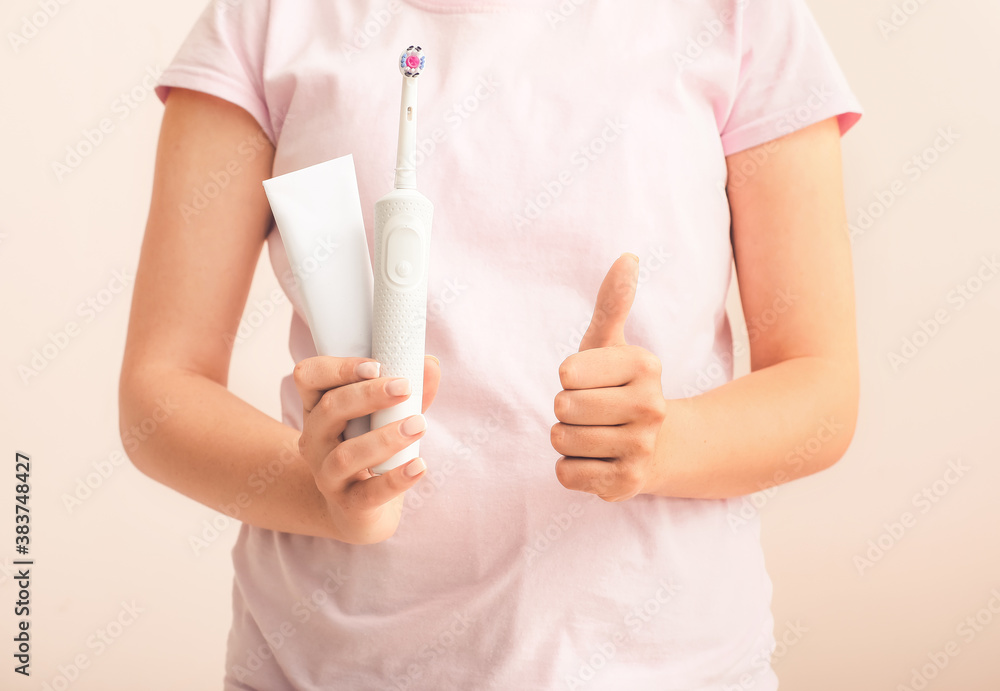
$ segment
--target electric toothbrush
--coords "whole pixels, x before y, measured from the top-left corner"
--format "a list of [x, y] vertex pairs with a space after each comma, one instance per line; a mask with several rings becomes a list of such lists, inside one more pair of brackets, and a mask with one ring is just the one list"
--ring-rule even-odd
[[[403, 76], [394, 189], [376, 202], [374, 236], [374, 288], [372, 318], [372, 357], [381, 364], [381, 376], [407, 377], [411, 386], [411, 393], [406, 401], [371, 414], [371, 430], [422, 412], [422, 404], [429, 250], [433, 205], [416, 187], [416, 165], [417, 78], [424, 67], [425, 59], [419, 46], [410, 46], [400, 55], [399, 68]], [[380, 475], [419, 456], [419, 442], [415, 442], [371, 470], [372, 475]]]

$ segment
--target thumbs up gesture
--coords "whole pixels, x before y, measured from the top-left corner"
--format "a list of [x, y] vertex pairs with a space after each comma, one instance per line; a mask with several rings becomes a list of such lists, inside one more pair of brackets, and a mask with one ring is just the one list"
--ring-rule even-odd
[[658, 357], [644, 348], [625, 343], [624, 326], [634, 299], [638, 278], [638, 256], [626, 253], [615, 261], [600, 287], [592, 320], [581, 341], [579, 352], [569, 356], [560, 365], [559, 372], [562, 389], [555, 397], [555, 415], [559, 421], [551, 429], [551, 444], [562, 456], [556, 463], [556, 477], [565, 488], [596, 494], [606, 501], [624, 501], [657, 485], [660, 460], [658, 451], [667, 411], [661, 383], [662, 366]]

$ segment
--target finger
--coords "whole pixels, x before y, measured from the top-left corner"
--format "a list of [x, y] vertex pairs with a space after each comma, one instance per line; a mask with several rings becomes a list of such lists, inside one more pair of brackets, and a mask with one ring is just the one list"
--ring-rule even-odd
[[380, 464], [422, 437], [426, 429], [426, 420], [421, 414], [407, 417], [402, 420], [389, 423], [359, 436], [345, 441], [336, 446], [323, 460], [321, 466], [316, 473], [318, 483], [321, 476], [330, 488], [341, 487], [346, 480], [359, 473]]
[[[355, 357], [346, 358], [323, 356], [309, 357], [297, 363], [293, 371], [293, 378], [298, 392], [303, 402], [304, 412], [308, 413], [316, 405], [327, 390], [368, 379], [373, 379], [379, 375], [378, 363], [372, 359]], [[363, 363], [374, 363], [374, 366], [369, 365], [362, 367]]]
[[439, 387], [441, 375], [440, 362], [437, 358], [431, 355], [425, 355], [422, 406], [421, 411], [425, 412], [434, 400]]
[[573, 425], [620, 425], [639, 420], [654, 419], [662, 407], [657, 403], [663, 396], [649, 395], [642, 395], [640, 386], [621, 386], [615, 387], [561, 391], [556, 395], [554, 403], [554, 412], [557, 419], [561, 422]]
[[409, 383], [405, 378], [380, 377], [375, 379], [342, 386], [326, 391], [305, 418], [300, 446], [304, 452], [320, 458], [326, 455], [345, 429], [348, 421], [400, 403], [409, 397], [411, 390]]
[[401, 494], [415, 485], [425, 475], [426, 465], [422, 458], [419, 457], [403, 465], [393, 469], [382, 475], [372, 477], [353, 483], [347, 490], [347, 501], [349, 506], [361, 509], [373, 509], [388, 503]]
[[656, 378], [658, 383], [662, 372], [662, 364], [658, 357], [641, 346], [631, 345], [624, 345], [617, 347], [606, 347], [588, 350], [570, 355], [560, 364], [559, 371], [560, 381], [564, 389], [585, 389], [621, 386], [646, 377]]
[[557, 452], [566, 456], [602, 459], [614, 459], [639, 452], [639, 437], [631, 435], [632, 429], [627, 425], [610, 426], [571, 425], [559, 422], [553, 425], [550, 431], [550, 443]]
[[556, 463], [556, 476], [560, 483], [568, 489], [595, 494], [608, 501], [620, 501], [634, 496], [638, 491], [640, 485], [639, 480], [629, 465], [622, 462], [569, 457], [562, 457]]
[[624, 253], [614, 262], [599, 289], [591, 322], [581, 341], [579, 351], [608, 346], [625, 344], [624, 325], [634, 300], [638, 279], [638, 257], [630, 253]]

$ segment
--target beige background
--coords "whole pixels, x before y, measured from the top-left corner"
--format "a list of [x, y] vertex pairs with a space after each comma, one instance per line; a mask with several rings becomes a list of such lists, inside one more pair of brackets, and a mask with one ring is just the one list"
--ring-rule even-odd
[[[978, 691], [1000, 689], [1000, 527], [998, 425], [1000, 278], [976, 284], [981, 258], [1000, 256], [996, 115], [998, 109], [1000, 6], [995, 0], [909, 0], [898, 7], [917, 11], [894, 33], [883, 37], [878, 24], [894, 13], [890, 0], [809, 0], [868, 114], [844, 140], [846, 199], [852, 221], [898, 180], [903, 193], [854, 242], [863, 389], [859, 431], [846, 457], [832, 469], [764, 496], [764, 544], [775, 590], [776, 633], [804, 630], [775, 662], [784, 690], [897, 689], [951, 640], [959, 653], [925, 688]], [[32, 454], [33, 676], [28, 684], [11, 673], [10, 642], [0, 646], [1, 688], [63, 688], [56, 675], [76, 676], [68, 688], [109, 691], [219, 688], [229, 619], [233, 523], [196, 556], [188, 541], [222, 516], [150, 481], [120, 459], [115, 392], [132, 284], [116, 293], [115, 271], [130, 276], [136, 265], [150, 192], [155, 144], [163, 107], [141, 84], [147, 70], [165, 67], [203, 6], [201, 0], [149, 3], [97, 0], [67, 2], [17, 51], [8, 40], [40, 7], [40, 0], [6, 0], [0, 10], [0, 117], [4, 164], [0, 170], [0, 278], [4, 300], [0, 453], [8, 460], [0, 474], [0, 637], [8, 642], [15, 589], [7, 572], [13, 555], [13, 457], [16, 449]], [[266, 412], [278, 416], [277, 378], [291, 366], [285, 344], [289, 307], [284, 303], [234, 352], [231, 389]], [[51, 167], [106, 117], [114, 126], [89, 156], [60, 181]], [[79, 328], [39, 375], [24, 383], [17, 370], [72, 319]], [[886, 357], [943, 308], [947, 320], [909, 362], [895, 370]], [[950, 128], [961, 137], [915, 180], [904, 166], [933, 143], [939, 128]], [[264, 256], [252, 290], [249, 309], [277, 286]], [[966, 282], [981, 290], [959, 310], [948, 293]], [[854, 561], [881, 540], [883, 555], [862, 573]], [[76, 507], [64, 502], [88, 476], [96, 488]], [[908, 511], [916, 518], [896, 539], [885, 532]], [[969, 468], [954, 484], [943, 483], [950, 460]], [[941, 497], [918, 507], [912, 497], [936, 484]], [[108, 647], [93, 646], [98, 630], [112, 637]], [[133, 619], [122, 616], [123, 603], [143, 610]], [[979, 630], [958, 628], [979, 614]], [[121, 93], [134, 92], [134, 109], [120, 100]], [[107, 303], [88, 313], [89, 299]], [[88, 663], [74, 675], [74, 659]]]

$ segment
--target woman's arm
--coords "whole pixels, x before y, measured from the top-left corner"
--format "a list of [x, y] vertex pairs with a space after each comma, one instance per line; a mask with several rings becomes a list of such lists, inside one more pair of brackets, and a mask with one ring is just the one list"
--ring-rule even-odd
[[[298, 433], [236, 397], [226, 389], [232, 344], [271, 218], [261, 181], [271, 176], [273, 147], [249, 113], [226, 101], [194, 91], [174, 88], [167, 99], [158, 148], [152, 198], [135, 284], [119, 390], [120, 429], [129, 457], [143, 473], [212, 508], [237, 515], [240, 520], [269, 528], [315, 535], [329, 535], [329, 523], [324, 516], [326, 505], [310, 471], [297, 452]], [[195, 209], [193, 194], [225, 173], [230, 181], [202, 210]], [[280, 469], [279, 479], [259, 495], [251, 476], [273, 478]]]
[[[859, 380], [852, 263], [843, 194], [840, 135], [835, 117], [727, 158], [730, 177], [743, 184], [727, 187], [733, 222], [733, 242], [741, 300], [750, 331], [751, 373], [701, 395], [669, 402], [668, 432], [663, 450], [663, 472], [656, 493], [671, 496], [710, 498], [744, 495], [823, 470], [841, 458], [853, 437], [858, 412]], [[750, 177], [735, 174], [746, 161], [764, 161]]]
[[[175, 88], [168, 99], [159, 144], [150, 213], [139, 262], [120, 384], [120, 430], [127, 453], [140, 471], [198, 501], [253, 525], [278, 531], [327, 537], [357, 544], [382, 541], [395, 533], [401, 516], [403, 493], [421, 479], [427, 466], [418, 458], [375, 478], [367, 471], [420, 438], [426, 429], [423, 415], [414, 415], [344, 441], [343, 432], [348, 421], [397, 404], [412, 395], [406, 379], [381, 376], [372, 358], [316, 356], [297, 363], [292, 374], [303, 406], [303, 432], [275, 421], [226, 390], [230, 352], [260, 252], [272, 219], [261, 181], [271, 176], [274, 150], [251, 116], [237, 105], [197, 92]], [[425, 357], [422, 408], [425, 412], [436, 394], [441, 372], [435, 357]], [[210, 182], [221, 190], [207, 205], [194, 206], [192, 195]]]
[[[841, 177], [840, 133], [834, 117], [792, 133], [770, 143], [728, 157], [729, 177], [742, 183], [728, 188], [733, 224], [733, 242], [744, 312], [751, 327], [751, 374], [689, 399], [664, 400], [660, 386], [661, 367], [670, 367], [639, 346], [625, 345], [622, 328], [634, 294], [637, 266], [625, 258], [616, 262], [601, 288], [594, 318], [578, 353], [570, 356], [559, 369], [564, 390], [555, 397], [558, 422], [552, 429], [553, 446], [566, 456], [557, 463], [557, 476], [566, 487], [594, 493], [614, 502], [642, 493], [694, 498], [721, 498], [748, 494], [822, 470], [837, 461], [848, 448], [856, 425], [859, 391], [852, 266]], [[733, 174], [748, 160], [756, 170], [751, 176]], [[611, 463], [589, 459], [610, 457]]]

